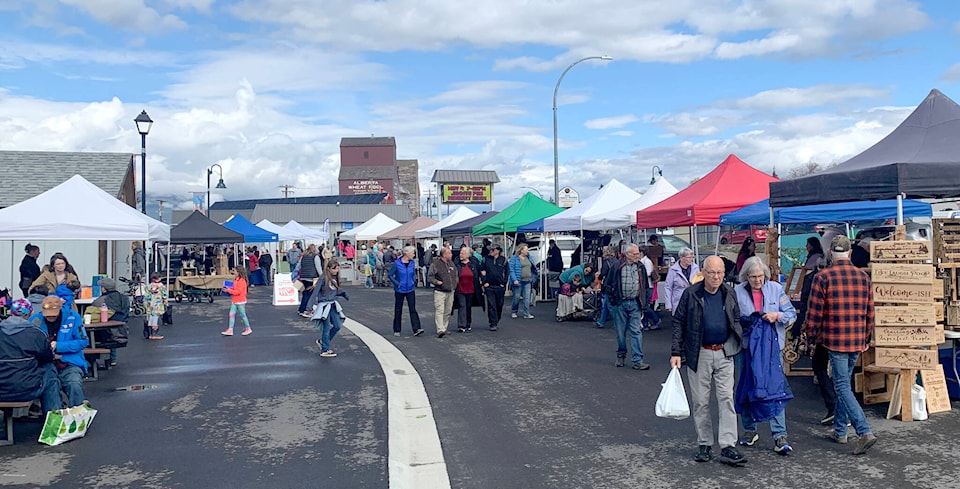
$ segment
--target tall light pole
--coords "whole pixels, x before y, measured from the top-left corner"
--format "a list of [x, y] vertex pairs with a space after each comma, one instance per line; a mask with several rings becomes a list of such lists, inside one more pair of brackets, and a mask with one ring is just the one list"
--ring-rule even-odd
[[541, 192], [537, 189], [533, 187], [527, 186], [523, 186], [519, 188], [523, 188], [528, 189], [535, 191], [538, 196], [542, 201], [543, 196]]
[[213, 169], [215, 166], [218, 170], [219, 180], [215, 188], [220, 189], [226, 189], [223, 179], [222, 167], [218, 164], [215, 163], [207, 169], [207, 187], [206, 185], [207, 193], [207, 217], [210, 218], [210, 198], [211, 180], [210, 178], [213, 173]]
[[135, 119], [138, 131], [142, 138], [141, 151], [141, 177], [142, 181], [141, 192], [141, 212], [146, 215], [146, 164], [145, 160], [146, 156], [146, 138], [152, 126], [153, 121], [144, 109]]
[[554, 201], [559, 206], [559, 185], [558, 170], [559, 166], [558, 143], [557, 106], [557, 96], [560, 85], [564, 77], [568, 71], [578, 64], [588, 60], [594, 60], [594, 59], [607, 61], [614, 59], [610, 56], [591, 56], [580, 59], [569, 65], [561, 74], [556, 84], [553, 97], [553, 132], [554, 154]]
[[659, 176], [658, 175], [662, 177], [662, 171], [660, 167], [656, 165], [654, 165], [652, 169], [652, 177], [650, 183], [650, 185], [654, 185], [656, 182], [656, 176]]

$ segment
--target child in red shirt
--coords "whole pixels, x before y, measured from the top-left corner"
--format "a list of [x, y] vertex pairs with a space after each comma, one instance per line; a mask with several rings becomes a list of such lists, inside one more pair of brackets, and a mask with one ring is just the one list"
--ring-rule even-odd
[[234, 267], [234, 272], [235, 276], [233, 286], [222, 289], [231, 295], [232, 303], [229, 312], [229, 319], [228, 328], [220, 334], [232, 337], [236, 314], [239, 313], [245, 327], [241, 334], [246, 337], [252, 333], [245, 309], [247, 298], [247, 292], [248, 286], [246, 269], [242, 266]]

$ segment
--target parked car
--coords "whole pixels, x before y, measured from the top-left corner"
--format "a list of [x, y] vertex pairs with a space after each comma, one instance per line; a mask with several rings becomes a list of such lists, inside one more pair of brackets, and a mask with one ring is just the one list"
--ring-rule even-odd
[[680, 238], [673, 235], [659, 235], [660, 240], [664, 247], [664, 257], [671, 257], [675, 260], [678, 259], [679, 251], [683, 248], [692, 248], [691, 244]]
[[719, 244], [740, 244], [748, 237], [753, 237], [754, 241], [758, 243], [765, 242], [767, 234], [767, 227], [758, 225], [743, 225], [739, 226], [730, 226], [728, 230], [720, 235]]
[[[856, 234], [856, 239], [859, 240], [865, 238], [872, 240], [886, 240], [895, 230], [895, 225], [882, 225], [859, 229]], [[932, 230], [930, 225], [912, 222], [906, 222], [906, 236], [908, 240], [926, 240], [931, 239], [932, 234]]]

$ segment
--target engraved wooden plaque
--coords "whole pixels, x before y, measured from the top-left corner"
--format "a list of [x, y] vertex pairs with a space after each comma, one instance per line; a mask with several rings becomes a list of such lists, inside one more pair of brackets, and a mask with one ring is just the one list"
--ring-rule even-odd
[[870, 262], [925, 260], [931, 259], [930, 242], [926, 240], [918, 241], [874, 241], [870, 242]]
[[876, 346], [881, 347], [910, 346], [932, 346], [938, 344], [937, 340], [936, 325], [929, 326], [879, 326], [874, 329], [874, 339]]
[[883, 348], [879, 347], [875, 348], [876, 356], [876, 365], [880, 367], [885, 367], [901, 369], [934, 369], [938, 364], [937, 351], [915, 349], [895, 348]]
[[949, 411], [952, 409], [949, 397], [943, 366], [939, 364], [934, 368], [927, 370], [921, 370], [920, 372], [923, 384], [926, 394], [927, 409], [930, 414]]
[[936, 324], [936, 304], [917, 304], [913, 305], [893, 306], [875, 306], [875, 324], [878, 326], [928, 326]]
[[878, 283], [872, 284], [874, 299], [875, 303], [934, 303], [932, 287], [930, 284], [893, 284]]
[[875, 283], [918, 284], [933, 284], [935, 277], [935, 271], [932, 265], [926, 264], [907, 264], [885, 263], [873, 263], [871, 266], [871, 281]]

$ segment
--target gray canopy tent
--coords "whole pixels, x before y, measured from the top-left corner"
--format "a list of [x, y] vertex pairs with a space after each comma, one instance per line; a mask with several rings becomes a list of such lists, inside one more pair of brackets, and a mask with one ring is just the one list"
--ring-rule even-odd
[[835, 202], [901, 198], [943, 198], [960, 196], [960, 105], [934, 88], [922, 103], [893, 131], [883, 139], [858, 155], [835, 167], [807, 177], [770, 183], [770, 207], [777, 208]]

